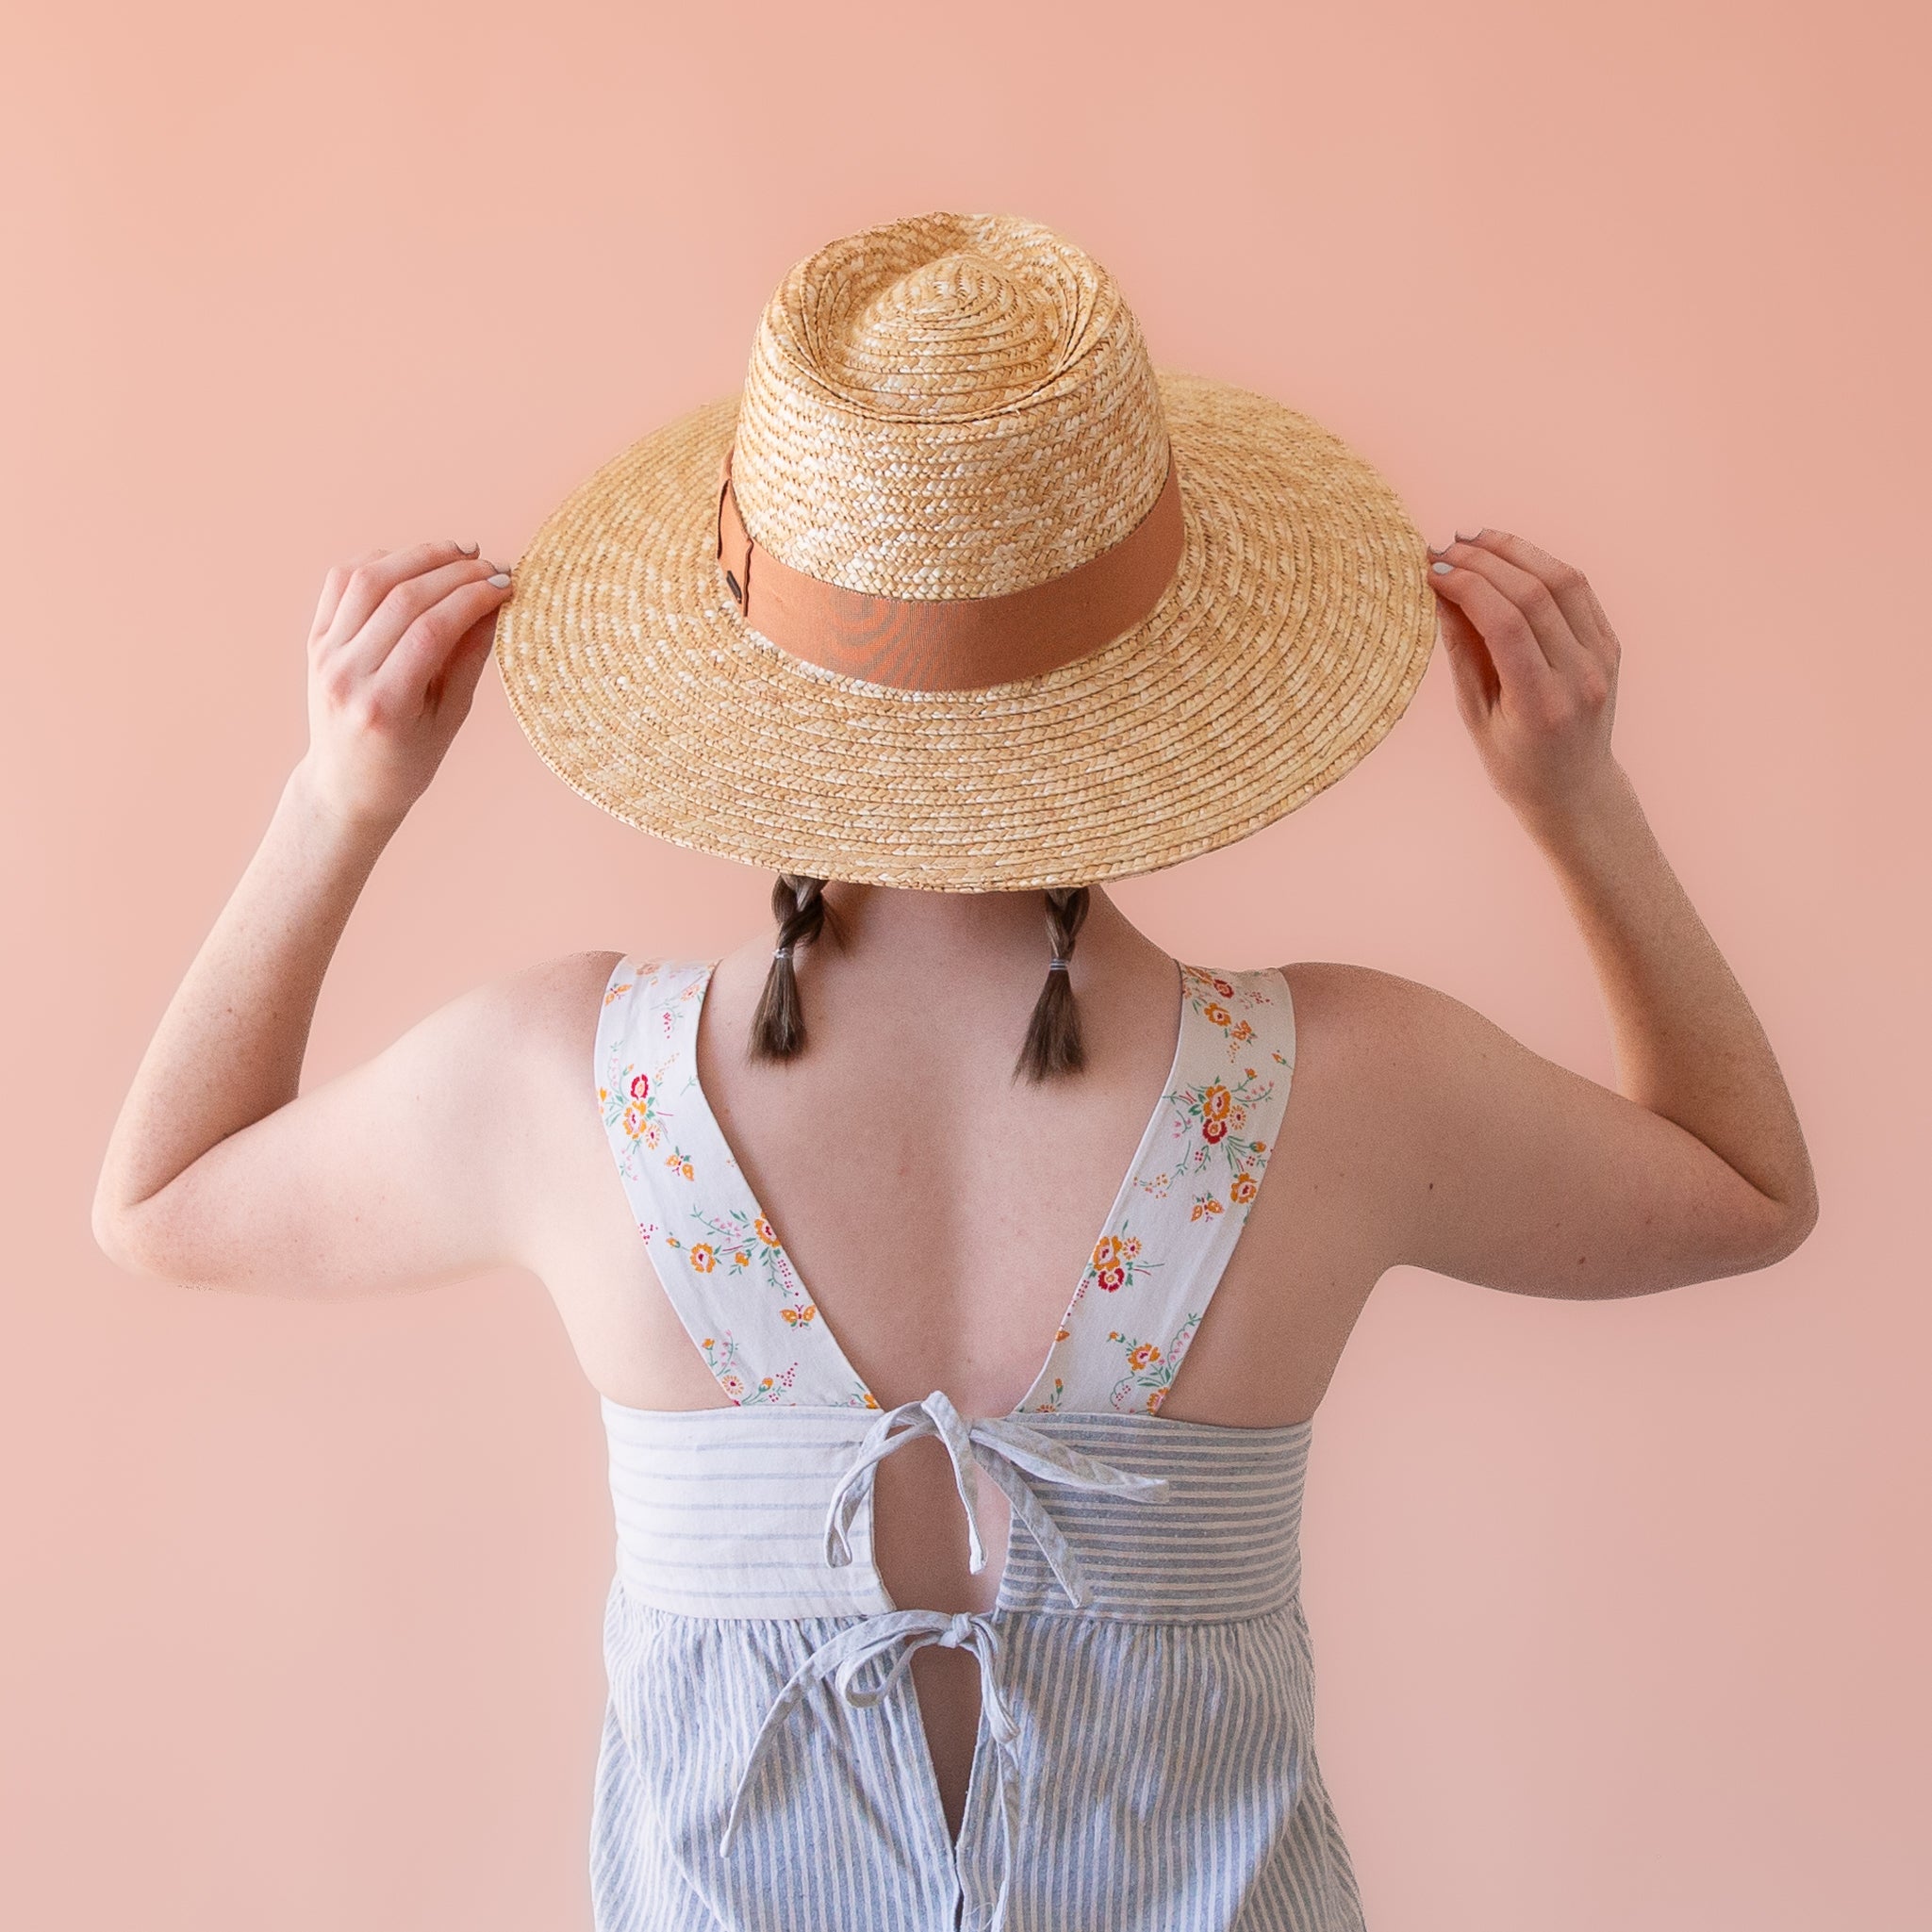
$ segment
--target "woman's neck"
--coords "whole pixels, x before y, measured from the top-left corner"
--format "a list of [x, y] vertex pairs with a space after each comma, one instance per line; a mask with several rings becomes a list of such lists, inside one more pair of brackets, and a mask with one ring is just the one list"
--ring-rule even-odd
[[[963, 893], [862, 885], [832, 881], [824, 889], [825, 904], [848, 945], [907, 965], [943, 963], [955, 968], [971, 960], [1044, 964], [1049, 950], [1047, 915], [1041, 891]], [[1096, 955], [1122, 946], [1148, 945], [1099, 887], [1091, 887], [1088, 911], [1076, 940], [1079, 949]]]

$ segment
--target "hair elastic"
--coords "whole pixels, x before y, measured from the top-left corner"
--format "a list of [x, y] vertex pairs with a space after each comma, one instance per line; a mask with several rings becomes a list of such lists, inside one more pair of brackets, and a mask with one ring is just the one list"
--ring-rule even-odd
[[1066, 958], [1056, 956], [1049, 962], [1048, 971], [1070, 971], [1070, 961]]
[[790, 957], [793, 948], [788, 945], [776, 948], [773, 954], [774, 959], [786, 959]]

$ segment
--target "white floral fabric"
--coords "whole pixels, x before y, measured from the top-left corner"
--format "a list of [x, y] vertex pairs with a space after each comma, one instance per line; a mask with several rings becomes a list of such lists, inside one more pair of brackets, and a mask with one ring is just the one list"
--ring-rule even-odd
[[[1158, 1412], [1254, 1202], [1288, 1099], [1296, 1055], [1292, 998], [1279, 970], [1218, 971], [1181, 965], [1180, 1031], [1168, 1078], [1033, 1383], [1013, 1412]], [[876, 1409], [878, 1401], [846, 1359], [735, 1158], [702, 1093], [694, 1048], [712, 964], [637, 962], [623, 957], [606, 985], [596, 1045], [599, 1099], [625, 1193], [664, 1289], [726, 1395], [735, 1403]]]

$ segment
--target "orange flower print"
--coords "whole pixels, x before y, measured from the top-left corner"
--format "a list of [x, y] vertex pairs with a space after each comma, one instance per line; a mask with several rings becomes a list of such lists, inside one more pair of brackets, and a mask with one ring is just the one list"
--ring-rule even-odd
[[1230, 1114], [1232, 1104], [1232, 1097], [1229, 1088], [1218, 1082], [1212, 1082], [1202, 1092], [1201, 1102], [1204, 1117], [1211, 1121], [1225, 1120]]
[[1083, 1276], [1074, 1294], [1073, 1304], [1077, 1305], [1090, 1281], [1110, 1294], [1134, 1285], [1140, 1275], [1157, 1264], [1143, 1259], [1141, 1238], [1124, 1232], [1103, 1236], [1095, 1248], [1090, 1268]]
[[1210, 1023], [1224, 1029], [1230, 1027], [1232, 1023], [1232, 1016], [1226, 1007], [1210, 1001], [1202, 1010], [1203, 1016]]
[[728, 1372], [718, 1378], [719, 1386], [734, 1402], [740, 1402], [746, 1391], [746, 1385], [742, 1377], [735, 1373]]
[[1055, 1342], [1067, 1340], [1070, 1335], [1070, 1329], [1061, 1326], [1056, 1331]]
[[733, 1257], [734, 1264], [737, 1267], [741, 1268], [748, 1264], [749, 1256], [744, 1250], [737, 1250]]
[[1144, 1370], [1161, 1359], [1162, 1351], [1150, 1343], [1142, 1343], [1131, 1350], [1128, 1357], [1129, 1366], [1135, 1371]]
[[760, 1241], [770, 1247], [780, 1246], [775, 1230], [768, 1219], [761, 1215], [755, 1218], [754, 1226], [755, 1231]]
[[1241, 1172], [1234, 1177], [1230, 1185], [1230, 1198], [1235, 1205], [1246, 1205], [1252, 1202], [1257, 1193], [1257, 1184], [1252, 1173]]
[[1158, 1412], [1161, 1408], [1166, 1392], [1164, 1388], [1157, 1388], [1148, 1394], [1146, 1403], [1146, 1412], [1150, 1414]]
[[692, 1246], [688, 1251], [689, 1263], [694, 1271], [703, 1274], [713, 1271], [717, 1263], [717, 1252], [709, 1243], [699, 1243]]
[[1229, 1032], [1230, 1041], [1236, 1043], [1245, 1043], [1254, 1037], [1254, 1030], [1250, 1023], [1244, 1019], [1234, 1024]]

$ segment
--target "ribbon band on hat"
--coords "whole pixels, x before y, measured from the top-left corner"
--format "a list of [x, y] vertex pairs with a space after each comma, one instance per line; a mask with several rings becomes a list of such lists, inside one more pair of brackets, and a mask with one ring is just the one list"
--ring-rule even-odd
[[726, 448], [718, 477], [718, 557], [727, 588], [748, 624], [789, 654], [829, 671], [901, 690], [957, 691], [1010, 683], [1059, 669], [1098, 650], [1146, 619], [1175, 578], [1185, 547], [1178, 472], [1171, 450], [1164, 486], [1148, 512], [1122, 540], [1061, 575], [1013, 592], [980, 598], [924, 600], [864, 594], [795, 570], [752, 539], [740, 513], [731, 481], [735, 444]]

